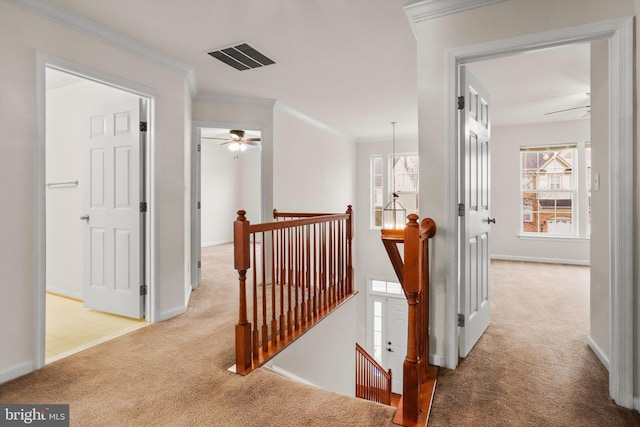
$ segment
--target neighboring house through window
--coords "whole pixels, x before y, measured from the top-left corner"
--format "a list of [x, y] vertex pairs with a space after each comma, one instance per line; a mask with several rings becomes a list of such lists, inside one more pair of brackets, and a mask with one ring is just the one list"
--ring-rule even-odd
[[521, 169], [521, 234], [528, 235], [560, 236], [571, 237], [588, 237], [590, 233], [590, 195], [591, 155], [590, 142], [540, 147], [520, 147]]

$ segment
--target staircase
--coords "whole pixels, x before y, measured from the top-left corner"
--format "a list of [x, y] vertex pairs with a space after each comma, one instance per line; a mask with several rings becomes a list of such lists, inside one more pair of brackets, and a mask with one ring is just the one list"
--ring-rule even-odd
[[392, 370], [385, 371], [380, 364], [371, 357], [360, 345], [356, 343], [356, 397], [380, 403], [391, 406]]

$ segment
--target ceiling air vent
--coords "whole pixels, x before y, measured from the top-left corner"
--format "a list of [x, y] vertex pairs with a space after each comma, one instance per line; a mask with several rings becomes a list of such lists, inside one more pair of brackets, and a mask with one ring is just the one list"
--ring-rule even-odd
[[246, 43], [209, 52], [208, 54], [234, 68], [241, 71], [260, 67], [276, 63]]

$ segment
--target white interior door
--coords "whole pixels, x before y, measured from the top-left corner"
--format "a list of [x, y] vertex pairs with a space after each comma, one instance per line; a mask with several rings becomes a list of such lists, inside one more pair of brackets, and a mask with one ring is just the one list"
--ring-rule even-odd
[[464, 107], [460, 109], [459, 120], [460, 185], [459, 196], [460, 209], [459, 236], [459, 270], [460, 274], [459, 291], [460, 298], [459, 303], [460, 316], [459, 320], [460, 344], [459, 355], [465, 358], [490, 323], [489, 264], [489, 238], [490, 224], [495, 221], [490, 217], [489, 195], [490, 191], [490, 170], [489, 153], [490, 145], [489, 94], [468, 70], [463, 65], [460, 70], [460, 95], [464, 97]]
[[84, 214], [81, 219], [85, 222], [84, 233], [83, 297], [85, 307], [134, 318], [142, 318], [144, 313], [144, 245], [144, 216], [141, 204], [144, 200], [143, 172], [144, 146], [144, 132], [140, 132], [141, 100], [135, 100], [97, 107], [88, 113], [86, 119], [86, 141], [84, 145]]

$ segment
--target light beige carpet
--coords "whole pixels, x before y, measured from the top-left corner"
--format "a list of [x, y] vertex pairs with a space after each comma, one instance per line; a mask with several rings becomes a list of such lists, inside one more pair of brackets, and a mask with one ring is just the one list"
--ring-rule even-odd
[[589, 271], [588, 267], [494, 261], [491, 268], [492, 319], [489, 327], [467, 358], [461, 360], [456, 371], [441, 369], [429, 425], [434, 426], [633, 426], [640, 425], [638, 413], [618, 407], [608, 398], [608, 373], [585, 342], [589, 333]]
[[203, 253], [203, 284], [193, 293], [188, 313], [168, 321], [155, 324], [48, 365], [40, 370], [0, 386], [0, 403], [53, 403], [70, 404], [70, 418], [72, 426], [360, 426], [390, 426], [395, 410], [383, 405], [341, 395], [291, 381], [262, 368], [244, 377], [226, 371], [234, 362], [234, 326], [237, 320], [237, 276], [232, 267], [232, 246], [227, 245], [205, 249]]

